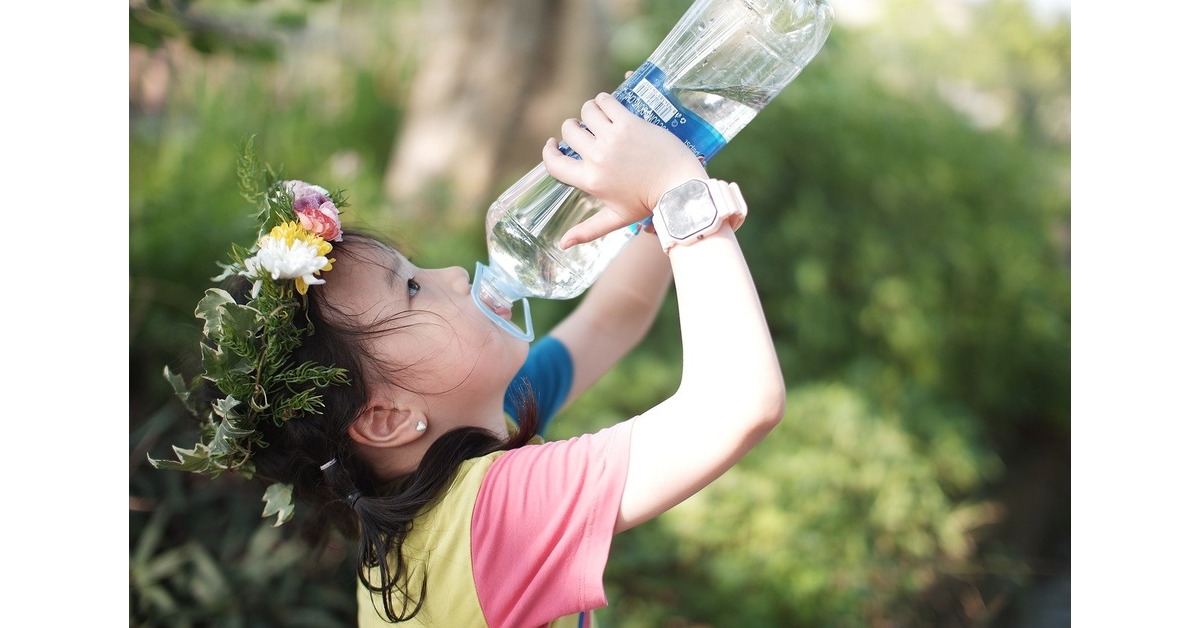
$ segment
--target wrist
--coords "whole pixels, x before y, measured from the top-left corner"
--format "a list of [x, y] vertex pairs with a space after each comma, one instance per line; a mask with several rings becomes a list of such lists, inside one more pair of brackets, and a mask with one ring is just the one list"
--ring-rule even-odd
[[664, 193], [652, 211], [651, 223], [664, 251], [669, 253], [674, 246], [693, 244], [716, 232], [727, 222], [734, 231], [740, 227], [747, 213], [747, 208], [737, 184], [706, 177], [686, 180]]

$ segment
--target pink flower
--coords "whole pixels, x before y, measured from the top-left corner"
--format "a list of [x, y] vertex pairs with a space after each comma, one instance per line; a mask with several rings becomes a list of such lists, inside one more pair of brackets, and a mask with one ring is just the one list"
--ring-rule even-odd
[[340, 212], [325, 189], [299, 180], [284, 181], [284, 188], [292, 192], [294, 200], [293, 208], [302, 227], [330, 242], [341, 242], [342, 234], [339, 216]]

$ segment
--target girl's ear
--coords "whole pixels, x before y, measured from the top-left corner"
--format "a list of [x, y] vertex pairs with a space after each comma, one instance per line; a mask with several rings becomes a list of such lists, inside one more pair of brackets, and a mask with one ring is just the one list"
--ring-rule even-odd
[[381, 403], [370, 404], [349, 427], [349, 436], [355, 442], [364, 446], [382, 448], [396, 447], [407, 444], [421, 437], [426, 430], [428, 424], [423, 412], [419, 409], [397, 403]]

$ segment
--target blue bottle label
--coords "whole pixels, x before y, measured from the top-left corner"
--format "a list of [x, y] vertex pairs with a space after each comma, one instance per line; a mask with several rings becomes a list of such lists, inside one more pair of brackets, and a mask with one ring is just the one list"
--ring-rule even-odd
[[726, 139], [710, 124], [695, 113], [684, 107], [665, 86], [666, 74], [651, 61], [646, 61], [613, 94], [625, 107], [644, 119], [669, 130], [689, 147], [705, 165], [727, 143]]

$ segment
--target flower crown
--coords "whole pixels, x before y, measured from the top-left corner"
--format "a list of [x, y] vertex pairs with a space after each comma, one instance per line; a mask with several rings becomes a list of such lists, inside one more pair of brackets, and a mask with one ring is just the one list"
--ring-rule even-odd
[[[259, 207], [257, 218], [261, 225], [256, 243], [248, 249], [234, 244], [229, 264], [218, 264], [225, 270], [211, 280], [218, 282], [240, 274], [253, 282], [247, 303], [239, 304], [225, 289], [209, 287], [194, 313], [204, 321], [201, 348], [201, 373], [189, 383], [168, 368], [163, 373], [187, 408], [201, 420], [201, 438], [192, 449], [173, 448], [178, 460], [149, 460], [155, 468], [189, 471], [214, 477], [232, 471], [248, 478], [255, 476], [252, 448], [266, 445], [258, 425], [266, 419], [278, 426], [297, 416], [321, 412], [323, 401], [317, 390], [350, 382], [346, 369], [309, 362], [296, 364], [291, 356], [312, 327], [296, 325], [295, 312], [304, 304], [309, 286], [322, 284], [321, 273], [331, 271], [336, 260], [328, 255], [342, 238], [339, 207], [345, 203], [341, 195], [299, 180], [282, 181], [256, 159], [251, 138], [244, 142], [237, 169], [242, 198]], [[291, 518], [294, 510], [291, 485], [274, 481], [266, 490], [263, 517], [276, 516], [276, 527]], [[198, 407], [194, 393], [209, 382], [224, 396], [203, 407]]]

